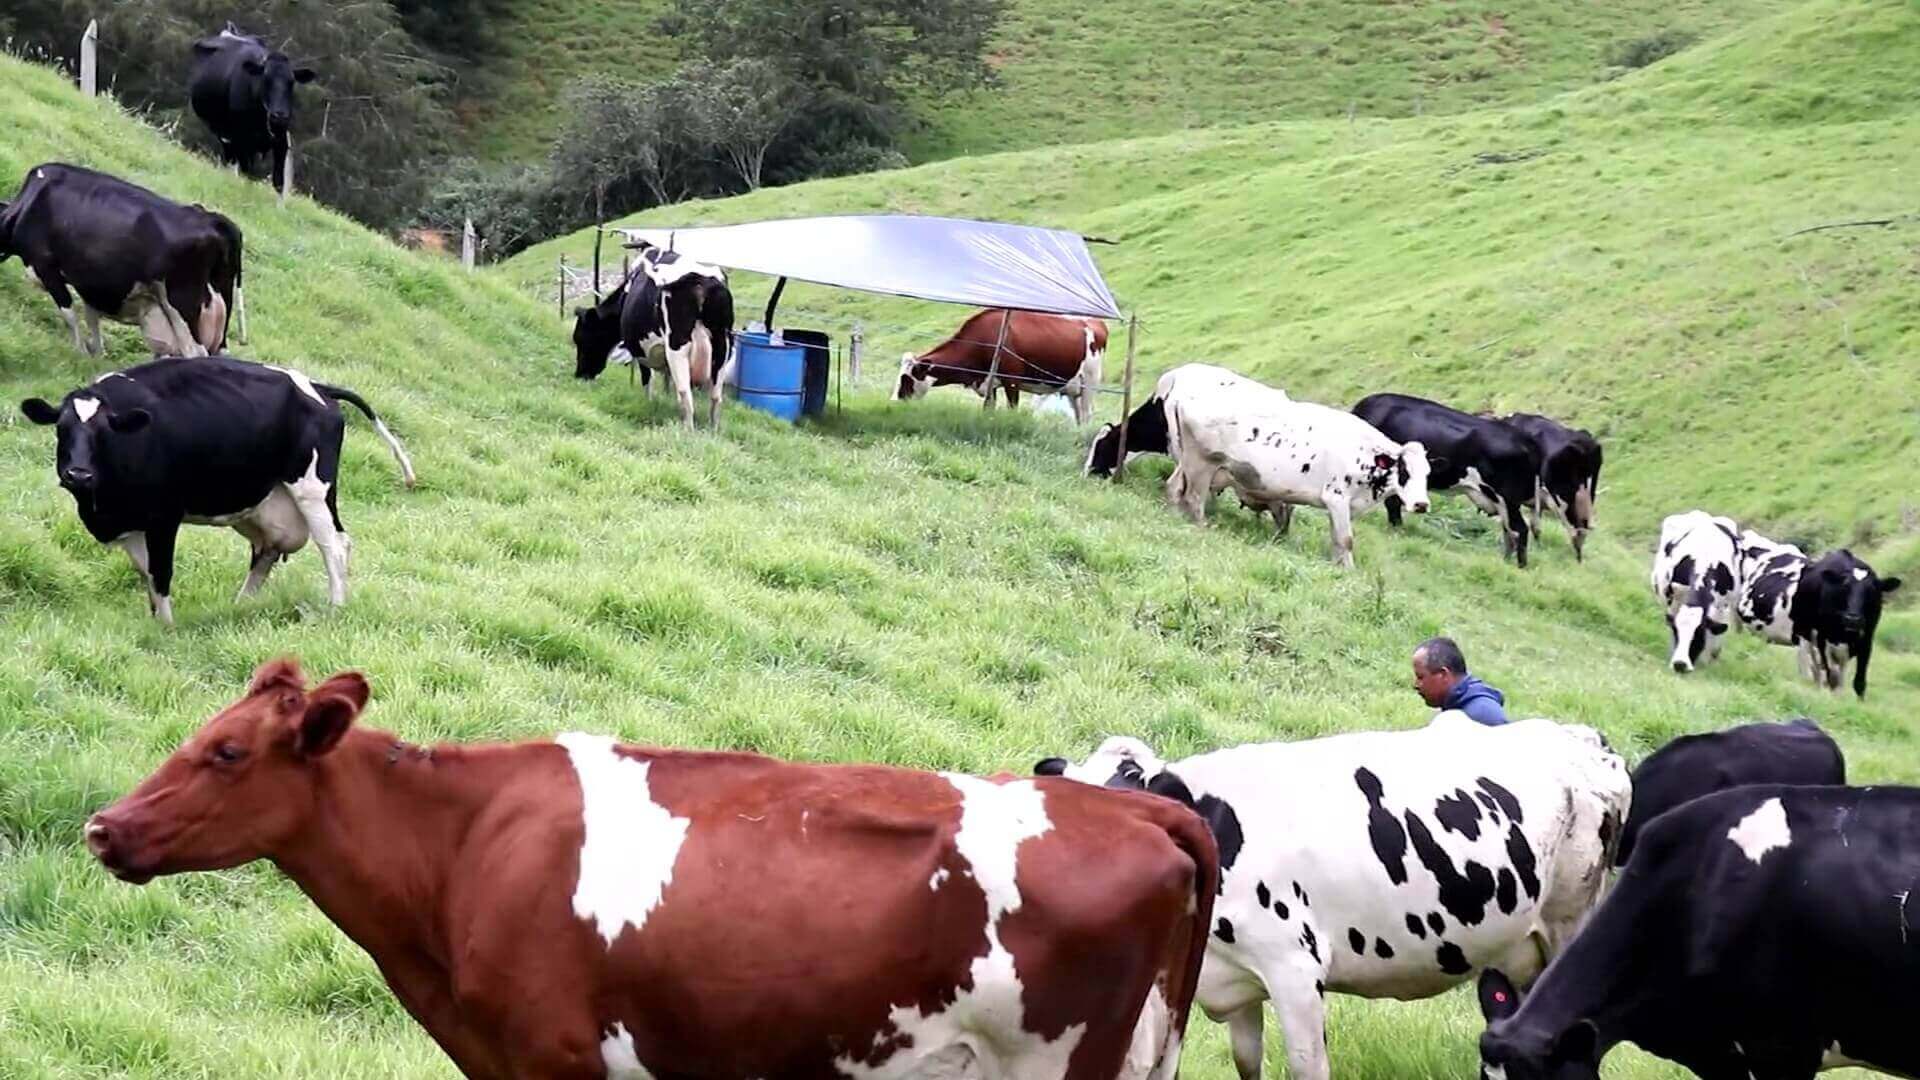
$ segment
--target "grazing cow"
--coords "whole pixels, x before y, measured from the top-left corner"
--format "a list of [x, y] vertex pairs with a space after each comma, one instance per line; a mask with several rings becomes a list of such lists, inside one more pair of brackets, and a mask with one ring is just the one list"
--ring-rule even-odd
[[[155, 355], [201, 356], [226, 349], [229, 312], [241, 307], [243, 233], [229, 218], [198, 205], [183, 206], [136, 185], [93, 170], [60, 163], [47, 163], [30, 168], [15, 200], [0, 204], [0, 261], [18, 255], [31, 278], [47, 291], [70, 329], [76, 349], [97, 356], [102, 350], [100, 317], [140, 327]], [[84, 342], [73, 304], [73, 293], [78, 292], [90, 331]]]
[[1218, 849], [1202, 820], [1168, 800], [1057, 781], [939, 774], [890, 767], [800, 764], [760, 756], [632, 747], [589, 733], [513, 745], [416, 747], [354, 723], [371, 693], [360, 673], [338, 673], [311, 690], [293, 660], [263, 664], [242, 699], [215, 715], [134, 791], [89, 819], [85, 843], [107, 869], [127, 882], [269, 859], [377, 963], [399, 1000], [468, 1077], [819, 1077], [996, 1077], [1011, 1080], [1173, 1080], [1218, 883]]
[[1535, 540], [1540, 536], [1539, 516], [1543, 504], [1559, 516], [1568, 529], [1577, 560], [1583, 560], [1584, 539], [1593, 526], [1599, 474], [1604, 461], [1601, 444], [1588, 431], [1568, 427], [1544, 416], [1517, 412], [1504, 418], [1504, 422], [1532, 438], [1540, 454], [1541, 472], [1530, 514], [1530, 527]]
[[[1037, 395], [1061, 394], [1073, 400], [1076, 420], [1083, 425], [1091, 420], [1108, 338], [1106, 325], [1098, 319], [993, 309], [973, 314], [948, 340], [921, 355], [904, 354], [893, 400], [907, 400], [923, 396], [936, 386], [962, 384], [973, 388], [991, 409], [996, 390], [1004, 390], [1010, 408], [1017, 408], [1021, 390]], [[1000, 344], [1003, 320], [1006, 334], [995, 365], [996, 344]]]
[[1655, 552], [1651, 577], [1652, 590], [1664, 605], [1670, 633], [1670, 664], [1675, 672], [1687, 673], [1717, 657], [1735, 617], [1734, 609], [1740, 584], [1739, 526], [1730, 519], [1695, 510], [1665, 517]]
[[230, 23], [219, 34], [195, 42], [188, 91], [191, 108], [221, 144], [222, 162], [242, 172], [251, 172], [255, 159], [263, 153], [271, 154], [271, 181], [283, 202], [287, 194], [287, 163], [293, 114], [295, 84], [311, 83], [317, 76], [312, 68], [294, 65], [286, 54], [270, 48], [260, 37], [241, 34]]
[[1168, 500], [1182, 507], [1197, 524], [1205, 524], [1206, 506], [1215, 492], [1231, 485], [1248, 508], [1272, 511], [1280, 536], [1289, 530], [1293, 505], [1324, 507], [1331, 520], [1334, 561], [1347, 568], [1354, 566], [1351, 519], [1383, 499], [1399, 498], [1420, 514], [1428, 510], [1427, 477], [1431, 466], [1424, 446], [1417, 441], [1398, 444], [1353, 414], [1309, 402], [1262, 400], [1230, 388], [1207, 393], [1175, 396], [1167, 406], [1171, 449], [1178, 464], [1167, 485]]
[[1737, 612], [1745, 626], [1775, 644], [1796, 646], [1803, 675], [1825, 688], [1838, 691], [1845, 680], [1846, 666], [1855, 661], [1853, 688], [1864, 699], [1872, 645], [1884, 597], [1900, 587], [1899, 577], [1878, 577], [1870, 566], [1843, 548], [1813, 559], [1793, 545], [1776, 543], [1748, 529], [1741, 538], [1742, 572]]
[[1679, 736], [1650, 755], [1632, 772], [1633, 800], [1616, 855], [1616, 865], [1626, 865], [1640, 833], [1652, 819], [1692, 799], [1732, 787], [1751, 784], [1845, 785], [1845, 758], [1838, 744], [1809, 718], [1798, 718], [1782, 723], [1753, 723], [1721, 731]]
[[[1170, 454], [1166, 412], [1167, 402], [1184, 393], [1235, 392], [1264, 400], [1283, 402], [1290, 400], [1285, 391], [1265, 385], [1224, 368], [1202, 363], [1189, 363], [1170, 369], [1159, 378], [1153, 395], [1130, 413], [1126, 434], [1126, 452], [1128, 460], [1140, 453]], [[1108, 422], [1102, 426], [1091, 444], [1083, 468], [1083, 476], [1109, 477], [1120, 464], [1119, 426]]]
[[337, 401], [352, 403], [368, 417], [397, 460], [409, 488], [415, 479], [405, 450], [365, 401], [350, 390], [316, 382], [296, 371], [224, 357], [165, 358], [111, 373], [67, 394], [58, 407], [36, 397], [22, 402], [22, 412], [36, 424], [57, 425], [56, 478], [74, 499], [81, 521], [98, 542], [122, 546], [148, 589], [151, 612], [164, 623], [173, 623], [170, 596], [176, 535], [182, 523], [229, 526], [250, 540], [250, 569], [239, 596], [250, 596], [263, 585], [276, 562], [299, 550], [311, 535], [325, 563], [333, 605], [344, 605], [351, 543], [337, 509], [337, 479], [345, 422]]
[[724, 386], [733, 376], [731, 345], [734, 314], [733, 301], [724, 272], [664, 249], [642, 244], [638, 260], [625, 281], [593, 307], [575, 308], [576, 377], [589, 380], [599, 376], [617, 349], [624, 349], [629, 361], [669, 372], [685, 426], [694, 427], [692, 388], [706, 387], [709, 399], [708, 426], [717, 427]]
[[1628, 770], [1592, 729], [1535, 719], [1491, 729], [1449, 712], [1427, 728], [1233, 747], [1166, 764], [1135, 738], [1111, 738], [1081, 766], [1047, 758], [1035, 770], [1101, 785], [1146, 789], [1191, 804], [1212, 826], [1219, 844], [1222, 880], [1197, 1001], [1212, 1019], [1227, 1022], [1239, 1076], [1257, 1079], [1262, 1067], [1263, 1000], [1275, 1004], [1293, 1080], [1328, 1080], [1325, 992], [1412, 1000], [1442, 993], [1485, 965], [1511, 965], [1535, 974], [1572, 936], [1605, 887], [1615, 837], [1629, 807]]
[[1920, 996], [1920, 914], [1908, 911], [1920, 857], [1920, 790], [1896, 787], [1852, 787], [1742, 786], [1690, 801], [1648, 823], [1632, 860], [1586, 927], [1524, 997], [1496, 970], [1482, 976], [1479, 1001], [1490, 1026], [1480, 1041], [1483, 1080], [1597, 1080], [1604, 1055], [1623, 1041], [1680, 1064], [1706, 1080], [1808, 1080], [1824, 1069], [1857, 1064], [1905, 1076], [1920, 1076], [1920, 1044], [1912, 1030]]
[[[1476, 507], [1502, 522], [1503, 547], [1523, 569], [1528, 563], [1528, 530], [1523, 511], [1534, 502], [1541, 471], [1540, 453], [1532, 438], [1495, 419], [1475, 416], [1426, 399], [1399, 394], [1385, 393], [1367, 396], [1354, 406], [1353, 413], [1393, 440], [1421, 442], [1437, 458], [1427, 486], [1431, 492], [1459, 487]], [[1387, 499], [1388, 522], [1398, 527], [1402, 517], [1398, 499]]]

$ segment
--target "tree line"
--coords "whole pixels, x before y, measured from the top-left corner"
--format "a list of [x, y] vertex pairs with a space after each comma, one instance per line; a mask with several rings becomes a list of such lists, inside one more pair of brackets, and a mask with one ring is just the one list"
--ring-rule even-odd
[[1005, 0], [663, 0], [652, 30], [675, 40], [688, 62], [653, 75], [584, 76], [563, 89], [555, 138], [540, 160], [493, 164], [462, 155], [456, 103], [488, 92], [493, 60], [505, 55], [495, 33], [511, 0], [280, 0], [236, 6], [209, 0], [12, 0], [0, 14], [0, 34], [17, 54], [48, 54], [76, 67], [78, 39], [89, 19], [99, 19], [102, 86], [195, 149], [215, 155], [214, 141], [188, 109], [185, 90], [192, 43], [231, 22], [320, 71], [320, 81], [300, 89], [294, 133], [300, 190], [378, 229], [420, 224], [452, 228], [471, 217], [495, 258], [600, 219], [683, 200], [904, 165], [899, 143], [915, 121], [911, 103], [988, 84], [987, 44]]

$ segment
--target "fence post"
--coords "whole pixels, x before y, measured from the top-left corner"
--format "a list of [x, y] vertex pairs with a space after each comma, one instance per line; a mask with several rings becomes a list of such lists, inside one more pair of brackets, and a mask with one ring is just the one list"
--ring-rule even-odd
[[283, 173], [282, 185], [278, 198], [279, 205], [283, 208], [294, 187], [295, 155], [293, 143], [289, 133], [287, 137], [287, 151]]
[[88, 25], [83, 35], [80, 46], [80, 63], [79, 84], [81, 92], [89, 98], [97, 95], [97, 45], [98, 31], [97, 20], [92, 20]]
[[1127, 348], [1123, 392], [1123, 405], [1118, 430], [1118, 455], [1113, 472], [1113, 482], [1118, 483], [1124, 480], [1127, 451], [1127, 436], [1130, 416], [1138, 321], [1136, 312], [1129, 315], [1127, 327]]
[[847, 354], [851, 380], [857, 385], [860, 381], [861, 373], [861, 365], [864, 349], [864, 325], [862, 321], [856, 321], [851, 332]]
[[560, 254], [558, 262], [557, 309], [560, 318], [564, 321], [566, 314], [566, 263], [565, 254]]
[[466, 218], [463, 224], [461, 258], [463, 267], [469, 272], [474, 271], [476, 260], [476, 236], [471, 218]]

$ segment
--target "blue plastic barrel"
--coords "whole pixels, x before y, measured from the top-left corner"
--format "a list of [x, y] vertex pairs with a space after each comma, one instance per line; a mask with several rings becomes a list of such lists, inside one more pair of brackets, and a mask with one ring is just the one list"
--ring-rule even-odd
[[802, 415], [807, 349], [797, 344], [772, 344], [769, 334], [741, 332], [736, 337], [738, 401], [794, 423]]

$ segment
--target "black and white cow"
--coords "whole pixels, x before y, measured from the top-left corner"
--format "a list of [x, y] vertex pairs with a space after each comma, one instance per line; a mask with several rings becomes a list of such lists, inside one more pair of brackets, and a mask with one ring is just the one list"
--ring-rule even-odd
[[1328, 1080], [1325, 992], [1410, 1000], [1440, 994], [1489, 964], [1535, 973], [1570, 940], [1605, 887], [1614, 841], [1630, 805], [1627, 767], [1591, 729], [1534, 719], [1489, 729], [1457, 713], [1444, 713], [1426, 728], [1233, 747], [1166, 764], [1136, 738], [1112, 737], [1079, 766], [1051, 757], [1034, 770], [1106, 786], [1142, 788], [1185, 801], [1210, 823], [1219, 845], [1222, 879], [1197, 1000], [1211, 1018], [1228, 1023], [1239, 1076], [1256, 1079], [1262, 1067], [1263, 1001], [1274, 1002], [1293, 1080]]
[[1688, 673], [1718, 656], [1734, 619], [1742, 565], [1739, 552], [1740, 527], [1733, 520], [1694, 510], [1665, 517], [1654, 556], [1651, 577], [1651, 588], [1664, 605], [1670, 633], [1670, 664], [1675, 672]]
[[1534, 539], [1540, 536], [1540, 513], [1543, 505], [1559, 516], [1568, 529], [1577, 560], [1583, 558], [1584, 539], [1593, 526], [1604, 449], [1588, 430], [1572, 428], [1538, 414], [1517, 413], [1504, 417], [1502, 421], [1533, 439], [1540, 455], [1541, 470], [1529, 521]]
[[275, 564], [313, 539], [326, 565], [333, 605], [345, 604], [350, 542], [337, 510], [338, 472], [345, 422], [337, 401], [352, 403], [369, 418], [398, 461], [409, 488], [415, 475], [404, 449], [366, 402], [351, 390], [319, 383], [296, 371], [224, 357], [162, 358], [107, 375], [66, 395], [58, 407], [36, 397], [22, 402], [22, 411], [33, 423], [57, 426], [56, 477], [74, 499], [81, 520], [98, 542], [122, 546], [148, 588], [152, 614], [171, 625], [170, 597], [176, 534], [183, 523], [229, 526], [250, 540], [250, 570], [239, 595], [250, 596], [263, 585]]
[[[184, 206], [139, 186], [93, 170], [61, 163], [47, 163], [31, 167], [15, 200], [0, 204], [0, 261], [16, 255], [25, 263], [28, 275], [49, 293], [69, 328], [76, 348], [93, 356], [102, 352], [100, 317], [140, 327], [155, 355], [204, 355], [225, 349], [230, 312], [242, 307], [242, 231], [228, 218], [198, 205]], [[90, 329], [84, 341], [73, 301], [77, 291]]]
[[[1527, 565], [1528, 529], [1523, 512], [1534, 502], [1541, 470], [1540, 453], [1532, 438], [1495, 419], [1475, 416], [1426, 399], [1400, 394], [1384, 393], [1367, 396], [1355, 405], [1352, 412], [1394, 440], [1421, 442], [1436, 459], [1428, 484], [1429, 492], [1460, 488], [1478, 509], [1502, 521], [1503, 547], [1523, 568]], [[1396, 526], [1401, 523], [1401, 508], [1395, 499], [1387, 500], [1389, 523]]]
[[1833, 550], [1815, 560], [1793, 545], [1776, 543], [1749, 529], [1741, 537], [1742, 578], [1736, 611], [1745, 626], [1772, 643], [1797, 647], [1802, 673], [1824, 688], [1838, 691], [1844, 682], [1847, 664], [1855, 663], [1853, 689], [1864, 699], [1873, 641], [1884, 597], [1901, 587], [1899, 577], [1878, 577], [1870, 566], [1845, 549]]
[[271, 181], [283, 202], [287, 194], [287, 161], [291, 144], [295, 84], [311, 83], [317, 76], [312, 68], [294, 65], [285, 53], [272, 49], [260, 37], [240, 34], [230, 22], [219, 34], [195, 42], [188, 86], [189, 105], [221, 144], [223, 163], [249, 173], [258, 155], [271, 154]]
[[1719, 731], [1678, 736], [1644, 759], [1632, 774], [1633, 803], [1616, 852], [1616, 865], [1626, 864], [1642, 831], [1653, 818], [1695, 798], [1733, 787], [1751, 784], [1838, 785], [1846, 783], [1845, 757], [1838, 744], [1811, 719], [1798, 718], [1782, 723], [1753, 723]]
[[1170, 449], [1178, 465], [1166, 484], [1167, 498], [1202, 526], [1213, 494], [1231, 486], [1246, 507], [1272, 512], [1280, 536], [1289, 530], [1293, 507], [1306, 504], [1326, 509], [1331, 523], [1333, 561], [1346, 568], [1354, 566], [1352, 520], [1384, 499], [1400, 499], [1420, 514], [1428, 509], [1427, 482], [1431, 463], [1420, 442], [1397, 443], [1355, 415], [1314, 403], [1250, 395], [1237, 388], [1214, 388], [1204, 393], [1176, 394], [1167, 404]]
[[1824, 1069], [1856, 1063], [1903, 1076], [1920, 1076], [1920, 1042], [1912, 1031], [1920, 1006], [1920, 911], [1909, 910], [1920, 872], [1920, 790], [1897, 787], [1742, 786], [1693, 800], [1649, 822], [1630, 862], [1588, 925], [1524, 996], [1496, 970], [1482, 976], [1479, 1002], [1491, 1025], [1480, 1041], [1482, 1080], [1597, 1080], [1604, 1055], [1624, 1041], [1682, 1065], [1704, 1080], [1808, 1080]]
[[[1126, 434], [1126, 452], [1128, 460], [1141, 453], [1170, 454], [1166, 407], [1168, 402], [1183, 394], [1225, 392], [1247, 395], [1250, 400], [1256, 399], [1280, 402], [1290, 400], [1285, 392], [1221, 367], [1199, 363], [1189, 363], [1167, 370], [1157, 381], [1153, 395], [1130, 413]], [[1083, 467], [1083, 476], [1109, 477], [1120, 462], [1119, 430], [1117, 425], [1108, 422], [1102, 426], [1091, 443]]]
[[592, 380], [602, 372], [617, 349], [624, 349], [629, 361], [669, 372], [686, 427], [694, 425], [692, 387], [701, 385], [709, 390], [709, 426], [717, 426], [724, 385], [733, 378], [731, 347], [734, 305], [723, 271], [651, 245], [642, 245], [638, 261], [623, 284], [592, 307], [575, 308], [576, 378]]

